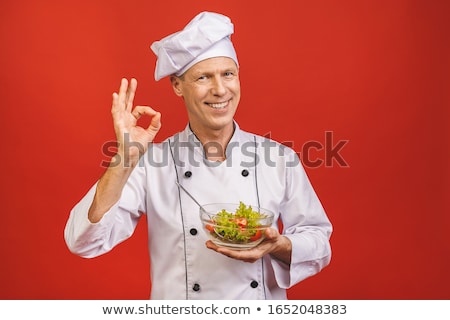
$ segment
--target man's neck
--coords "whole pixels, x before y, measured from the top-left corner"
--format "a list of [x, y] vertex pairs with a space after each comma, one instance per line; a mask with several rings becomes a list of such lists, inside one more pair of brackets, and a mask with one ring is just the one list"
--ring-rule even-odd
[[234, 132], [235, 128], [234, 123], [230, 124], [232, 125], [216, 130], [206, 128], [200, 129], [190, 127], [192, 131], [204, 147], [205, 155], [208, 160], [217, 161], [224, 161], [226, 158], [225, 152], [228, 144]]

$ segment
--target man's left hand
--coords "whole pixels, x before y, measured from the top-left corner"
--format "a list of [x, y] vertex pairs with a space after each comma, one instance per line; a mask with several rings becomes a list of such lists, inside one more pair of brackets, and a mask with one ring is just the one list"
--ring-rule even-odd
[[291, 242], [287, 237], [283, 236], [274, 228], [269, 228], [265, 230], [265, 238], [263, 242], [254, 248], [246, 250], [235, 250], [215, 245], [210, 239], [206, 243], [206, 247], [231, 258], [248, 262], [254, 262], [263, 257], [264, 255], [269, 254], [282, 261], [287, 264], [290, 264], [292, 247]]

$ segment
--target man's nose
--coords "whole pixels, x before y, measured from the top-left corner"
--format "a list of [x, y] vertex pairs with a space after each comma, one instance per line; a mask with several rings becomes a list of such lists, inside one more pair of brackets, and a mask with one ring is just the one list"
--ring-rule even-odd
[[212, 90], [212, 93], [217, 96], [223, 96], [226, 92], [226, 88], [223, 79], [220, 77], [214, 77], [214, 79], [211, 90]]

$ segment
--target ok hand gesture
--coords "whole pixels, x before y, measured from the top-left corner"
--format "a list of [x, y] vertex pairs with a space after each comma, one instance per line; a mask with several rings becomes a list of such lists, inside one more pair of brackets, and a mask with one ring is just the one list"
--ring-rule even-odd
[[[148, 106], [137, 106], [133, 108], [133, 102], [137, 86], [137, 79], [131, 79], [129, 85], [127, 79], [122, 79], [119, 91], [119, 93], [114, 92], [112, 99], [112, 115], [114, 124], [114, 128], [118, 144], [118, 154], [125, 163], [137, 164], [140, 156], [148, 149], [148, 144], [153, 141], [161, 126], [161, 114]], [[137, 126], [138, 119], [144, 115], [152, 117], [150, 125], [146, 128]]]

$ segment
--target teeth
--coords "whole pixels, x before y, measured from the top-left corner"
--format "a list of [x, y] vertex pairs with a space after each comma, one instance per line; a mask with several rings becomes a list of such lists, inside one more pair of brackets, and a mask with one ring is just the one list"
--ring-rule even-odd
[[213, 103], [215, 104], [209, 103], [208, 105], [212, 107], [213, 108], [217, 109], [221, 109], [227, 106], [228, 102], [227, 100], [226, 102], [218, 103]]

